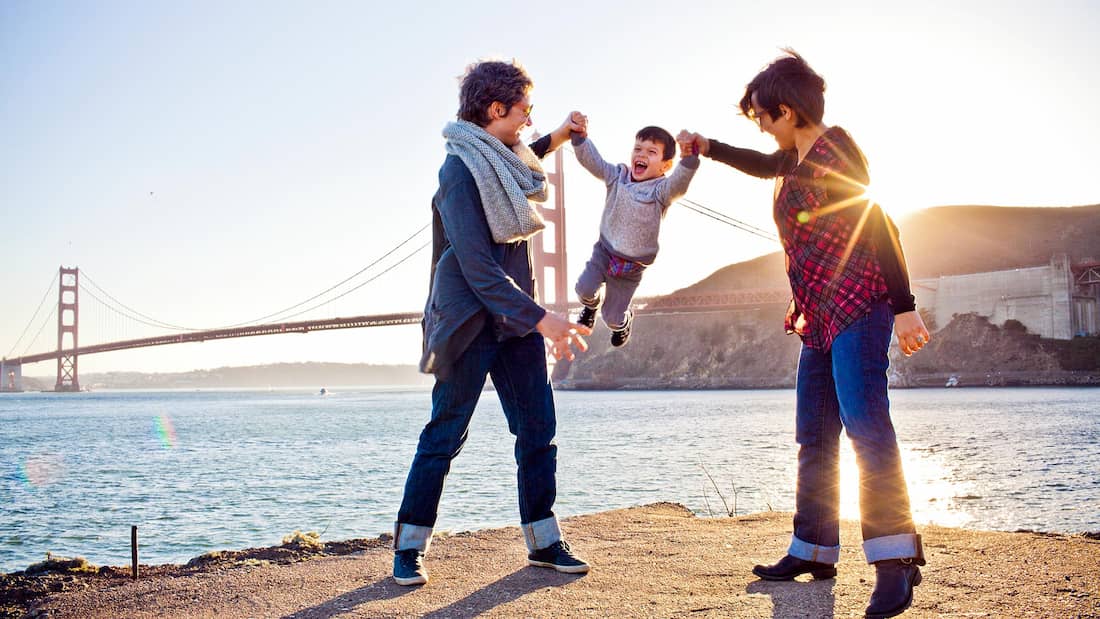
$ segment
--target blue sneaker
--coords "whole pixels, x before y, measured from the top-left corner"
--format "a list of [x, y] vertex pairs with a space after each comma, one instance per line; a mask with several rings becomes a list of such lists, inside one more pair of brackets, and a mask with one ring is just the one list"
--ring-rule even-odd
[[590, 569], [588, 564], [573, 554], [569, 546], [563, 539], [547, 547], [530, 552], [528, 556], [528, 565], [552, 568], [559, 572], [572, 574], [587, 573]]
[[428, 580], [428, 573], [422, 562], [424, 553], [416, 549], [395, 551], [393, 574], [393, 578], [398, 585], [409, 586], [426, 584]]

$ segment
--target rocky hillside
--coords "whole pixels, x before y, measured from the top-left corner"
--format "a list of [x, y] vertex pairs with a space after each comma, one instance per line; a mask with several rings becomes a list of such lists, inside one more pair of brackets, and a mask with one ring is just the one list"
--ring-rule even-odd
[[1008, 321], [1002, 326], [993, 325], [984, 317], [971, 314], [959, 315], [948, 325], [934, 334], [933, 339], [919, 354], [906, 358], [894, 348], [891, 352], [891, 381], [898, 386], [943, 386], [952, 375], [960, 386], [1048, 385], [1053, 384], [1077, 385], [1100, 384], [1100, 337], [1076, 338], [1070, 341], [1045, 339], [1027, 332], [1025, 327], [1017, 321]]
[[[565, 388], [764, 388], [793, 386], [800, 341], [782, 332], [783, 305], [731, 312], [638, 317], [630, 343], [622, 349], [610, 348], [607, 328], [600, 324], [590, 340], [592, 349], [572, 363], [559, 363], [555, 370], [555, 382]], [[1100, 259], [1100, 205], [1069, 208], [1008, 208], [981, 206], [939, 207], [917, 213], [899, 225], [913, 279], [1048, 264], [1053, 255], [1065, 253], [1075, 262]], [[1100, 384], [1100, 338], [1081, 338], [1068, 342], [1040, 339], [1017, 324], [995, 325], [978, 316], [964, 314], [947, 325], [936, 325], [932, 344], [911, 359], [892, 351], [891, 382], [898, 386], [942, 386], [952, 374], [964, 385], [993, 384]], [[773, 289], [787, 286], [780, 252], [728, 266], [677, 293], [709, 293], [745, 289]]]

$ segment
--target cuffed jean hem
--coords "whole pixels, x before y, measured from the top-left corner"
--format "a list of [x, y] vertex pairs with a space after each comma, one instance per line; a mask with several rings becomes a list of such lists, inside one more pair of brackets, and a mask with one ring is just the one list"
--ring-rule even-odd
[[864, 553], [869, 564], [884, 560], [918, 558], [924, 557], [919, 534], [897, 534], [895, 535], [883, 536], [866, 540], [863, 544]]
[[545, 548], [561, 540], [562, 533], [555, 515], [541, 520], [521, 525], [528, 550], [532, 552], [541, 549]]
[[788, 554], [799, 559], [821, 563], [834, 564], [839, 561], [840, 546], [822, 546], [810, 543], [800, 539], [793, 535], [788, 551]]
[[406, 523], [396, 522], [394, 536], [394, 551], [416, 549], [426, 554], [430, 546], [432, 538], [433, 528], [424, 526], [410, 524]]

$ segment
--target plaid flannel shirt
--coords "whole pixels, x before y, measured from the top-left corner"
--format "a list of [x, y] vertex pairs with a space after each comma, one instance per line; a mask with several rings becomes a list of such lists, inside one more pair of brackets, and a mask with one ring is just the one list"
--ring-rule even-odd
[[[828, 350], [839, 333], [867, 313], [874, 302], [886, 297], [888, 290], [877, 257], [873, 239], [868, 230], [872, 214], [866, 201], [860, 197], [869, 179], [863, 154], [845, 130], [834, 127], [821, 136], [801, 163], [792, 158], [776, 180], [774, 215], [786, 256], [787, 270], [793, 296], [793, 306], [787, 317], [785, 326], [788, 332], [797, 332], [809, 348]], [[799, 318], [805, 319], [798, 330]]]

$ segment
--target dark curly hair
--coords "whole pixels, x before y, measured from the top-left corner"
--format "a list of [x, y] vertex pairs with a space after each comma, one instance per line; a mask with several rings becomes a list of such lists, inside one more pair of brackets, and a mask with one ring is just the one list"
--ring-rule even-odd
[[514, 58], [511, 62], [495, 61], [481, 61], [468, 65], [464, 74], [461, 78], [458, 117], [483, 127], [488, 125], [491, 119], [488, 113], [489, 106], [494, 102], [500, 101], [509, 109], [523, 98], [533, 87], [533, 81], [520, 64]]
[[774, 120], [779, 114], [779, 105], [784, 104], [791, 108], [797, 115], [796, 127], [803, 127], [810, 123], [816, 125], [821, 123], [824, 115], [824, 102], [825, 80], [811, 68], [807, 62], [795, 51], [789, 48], [782, 50], [787, 54], [772, 62], [763, 70], [746, 86], [745, 93], [739, 104], [741, 110], [747, 117], [752, 115], [752, 95], [756, 95], [758, 105]]
[[636, 135], [636, 140], [649, 141], [663, 145], [663, 151], [662, 160], [667, 161], [672, 159], [676, 152], [676, 142], [672, 135], [666, 130], [660, 127], [654, 126], [647, 126], [638, 131]]

